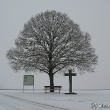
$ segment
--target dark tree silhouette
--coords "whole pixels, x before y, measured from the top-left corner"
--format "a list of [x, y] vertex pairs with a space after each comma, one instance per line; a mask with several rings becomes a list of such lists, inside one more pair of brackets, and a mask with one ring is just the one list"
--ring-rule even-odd
[[[73, 22], [66, 14], [52, 10], [53, 11], [47, 11], [43, 13], [38, 14], [34, 17], [30, 17], [32, 18], [24, 25], [24, 29], [20, 32], [18, 37], [15, 41], [16, 48], [14, 48], [10, 49], [7, 53], [7, 58], [8, 58], [11, 65], [12, 69], [17, 70], [34, 71], [39, 70], [48, 74], [50, 78], [50, 85], [51, 89], [53, 88], [54, 84], [53, 78], [55, 73], [56, 73], [66, 68], [72, 68], [70, 69], [77, 68], [80, 72], [89, 71], [94, 71], [95, 67], [97, 63], [97, 55], [95, 55], [95, 49], [93, 48], [92, 47], [90, 42], [91, 38], [89, 34], [87, 33], [83, 33], [80, 29], [79, 25]], [[55, 92], [52, 89], [51, 92]]]

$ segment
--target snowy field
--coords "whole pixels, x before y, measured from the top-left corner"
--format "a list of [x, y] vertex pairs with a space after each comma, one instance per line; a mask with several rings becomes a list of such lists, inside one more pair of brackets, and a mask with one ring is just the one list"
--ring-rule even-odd
[[110, 110], [110, 90], [103, 90], [85, 91], [74, 91], [77, 92], [77, 95], [65, 95], [63, 90], [62, 89], [61, 93], [56, 92], [54, 93], [46, 93], [45, 95], [44, 91], [39, 91], [39, 90], [32, 92], [34, 91], [25, 91], [23, 94], [23, 91], [7, 90], [0, 90], [0, 110]]

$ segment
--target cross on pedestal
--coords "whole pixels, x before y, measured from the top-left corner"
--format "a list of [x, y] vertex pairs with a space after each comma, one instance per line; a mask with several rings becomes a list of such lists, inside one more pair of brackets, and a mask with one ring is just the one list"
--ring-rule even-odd
[[69, 93], [64, 93], [67, 94], [77, 94], [73, 92], [72, 91], [72, 76], [76, 76], [76, 73], [72, 73], [72, 70], [69, 70], [69, 73], [65, 73], [65, 76], [69, 76]]

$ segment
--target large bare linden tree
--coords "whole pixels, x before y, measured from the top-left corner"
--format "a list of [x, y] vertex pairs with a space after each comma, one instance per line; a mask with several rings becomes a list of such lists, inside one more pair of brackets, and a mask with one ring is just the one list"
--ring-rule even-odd
[[[89, 72], [94, 71], [95, 67], [97, 63], [97, 55], [95, 54], [95, 50], [90, 43], [91, 39], [90, 35], [87, 33], [82, 32], [78, 24], [74, 23], [65, 13], [57, 12], [54, 10], [50, 11], [48, 11], [40, 13], [33, 17], [26, 23], [24, 25], [24, 29], [19, 33], [18, 37], [15, 41], [16, 48], [14, 48], [10, 49], [7, 53], [7, 57], [12, 68], [13, 69], [17, 71], [19, 70], [32, 71], [36, 71], [40, 70], [40, 71], [48, 74], [50, 79], [50, 85], [51, 89], [53, 89], [54, 84], [53, 77], [54, 79], [54, 74], [66, 68], [72, 68], [70, 69], [76, 68], [78, 71], [83, 72], [87, 71]], [[54, 92], [54, 90], [49, 90], [51, 91], [49, 92]]]

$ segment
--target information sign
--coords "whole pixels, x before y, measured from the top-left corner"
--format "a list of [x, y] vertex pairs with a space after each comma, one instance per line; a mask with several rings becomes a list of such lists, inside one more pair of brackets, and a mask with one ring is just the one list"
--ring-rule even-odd
[[34, 75], [24, 75], [24, 85], [27, 86], [25, 85], [29, 86], [34, 85]]
[[33, 93], [34, 91], [34, 75], [24, 75], [23, 84], [23, 93], [24, 91], [24, 86], [33, 86]]

